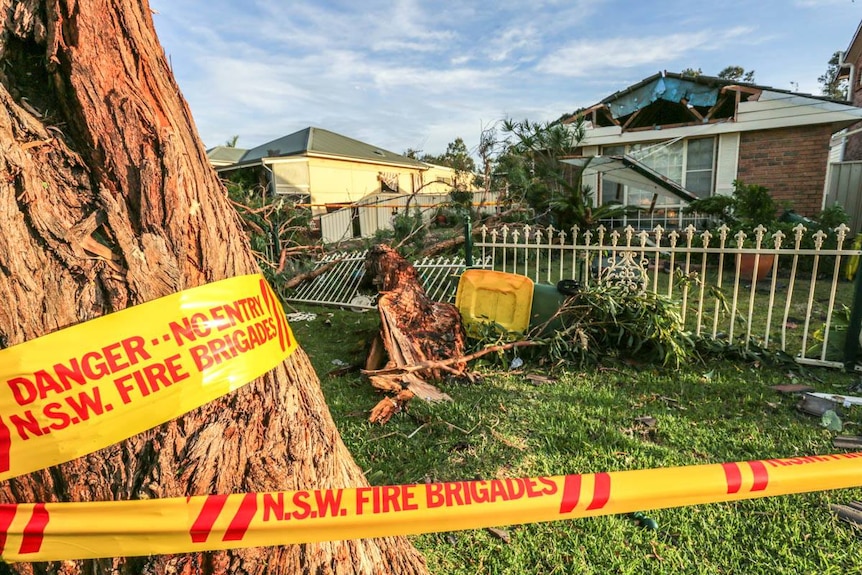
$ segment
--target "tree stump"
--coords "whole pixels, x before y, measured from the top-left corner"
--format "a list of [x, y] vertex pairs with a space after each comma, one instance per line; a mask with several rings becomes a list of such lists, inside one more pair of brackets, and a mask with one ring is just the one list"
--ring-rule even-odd
[[378, 245], [371, 249], [366, 260], [367, 274], [380, 293], [377, 305], [381, 321], [381, 329], [377, 346], [372, 349], [366, 369], [371, 370], [379, 369], [382, 356], [379, 349], [381, 343], [388, 359], [384, 368], [405, 367], [426, 362], [432, 363], [430, 367], [418, 371], [368, 375], [372, 384], [376, 388], [395, 394], [378, 403], [371, 413], [370, 421], [384, 423], [404, 407], [407, 402], [415, 396], [430, 402], [452, 399], [429, 382], [442, 380], [445, 375], [460, 377], [467, 375], [467, 365], [464, 360], [447, 365], [433, 364], [434, 360], [464, 357], [465, 353], [465, 335], [460, 314], [455, 306], [449, 303], [432, 301], [427, 295], [413, 266], [388, 245]]

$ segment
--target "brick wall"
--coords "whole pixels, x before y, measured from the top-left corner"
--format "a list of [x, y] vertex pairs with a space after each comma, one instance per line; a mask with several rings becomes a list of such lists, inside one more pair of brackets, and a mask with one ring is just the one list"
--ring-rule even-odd
[[766, 187], [781, 208], [788, 207], [805, 216], [817, 215], [821, 210], [829, 150], [831, 129], [829, 125], [819, 126], [807, 126], [741, 133], [737, 179], [746, 184], [758, 184]]
[[[856, 133], [847, 138], [845, 145], [843, 160], [845, 161], [862, 160], [862, 133]], [[858, 107], [862, 107], [862, 82], [860, 82], [860, 77], [862, 61], [862, 55], [855, 61], [854, 86], [848, 86], [850, 100], [852, 105]], [[862, 128], [862, 122], [849, 127], [847, 131], [853, 131]]]

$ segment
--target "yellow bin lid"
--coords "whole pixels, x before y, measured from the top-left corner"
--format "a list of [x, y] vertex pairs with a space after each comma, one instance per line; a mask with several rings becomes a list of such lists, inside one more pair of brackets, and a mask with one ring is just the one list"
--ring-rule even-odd
[[494, 322], [508, 331], [525, 332], [529, 327], [534, 285], [532, 280], [525, 276], [490, 270], [468, 269], [461, 274], [456, 293], [455, 304], [461, 314], [463, 322], [466, 328], [474, 324]]

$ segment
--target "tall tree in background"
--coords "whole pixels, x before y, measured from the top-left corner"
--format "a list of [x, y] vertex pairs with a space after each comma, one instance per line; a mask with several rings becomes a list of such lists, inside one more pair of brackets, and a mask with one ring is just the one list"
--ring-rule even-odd
[[[193, 122], [157, 40], [147, 0], [0, 0], [0, 56], [5, 64], [0, 71], [0, 219], [4, 227], [0, 247], [0, 346], [8, 347], [70, 325], [201, 284], [258, 271], [237, 216], [207, 159]], [[244, 387], [181, 418], [85, 457], [0, 484], [1, 502], [78, 501], [174, 497], [205, 494], [365, 485], [364, 479], [338, 435], [307, 356], [299, 349], [276, 369]], [[11, 565], [20, 573], [425, 573], [424, 561], [404, 537], [180, 555]]]
[[845, 100], [848, 98], [847, 89], [847, 83], [846, 79], [838, 79], [838, 74], [840, 67], [841, 55], [841, 51], [835, 51], [829, 61], [826, 72], [817, 79], [821, 87], [821, 94], [837, 100]]
[[505, 147], [498, 158], [497, 170], [505, 179], [509, 196], [526, 203], [533, 208], [541, 221], [548, 220], [558, 229], [569, 231], [575, 225], [582, 229], [595, 225], [602, 219], [620, 216], [629, 209], [619, 204], [595, 205], [592, 189], [582, 184], [582, 171], [561, 161], [566, 157], [573, 155], [584, 136], [583, 121], [573, 124], [553, 122], [514, 121], [506, 118], [501, 124]]
[[753, 83], [755, 81], [754, 76], [755, 72], [754, 70], [746, 71], [742, 66], [727, 66], [718, 73], [716, 77], [737, 82]]
[[[716, 77], [736, 82], [741, 82], [752, 83], [755, 81], [754, 77], [755, 71], [746, 71], [742, 66], [728, 66], [717, 73]], [[685, 68], [680, 73], [682, 76], [695, 77], [703, 76], [702, 68]]]

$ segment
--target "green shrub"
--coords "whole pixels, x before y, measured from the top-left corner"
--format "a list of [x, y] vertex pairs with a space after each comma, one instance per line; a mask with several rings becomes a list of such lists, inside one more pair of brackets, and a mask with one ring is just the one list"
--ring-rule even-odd
[[[554, 336], [549, 339], [550, 357], [558, 361], [573, 361], [580, 364], [599, 361], [603, 356], [614, 355], [630, 358], [643, 362], [675, 367], [691, 359], [694, 352], [694, 342], [690, 334], [684, 330], [677, 303], [665, 296], [649, 292], [640, 292], [618, 283], [606, 283], [589, 286], [567, 300], [558, 311], [558, 317], [565, 328], [556, 331]], [[538, 353], [548, 356], [547, 349]]]

